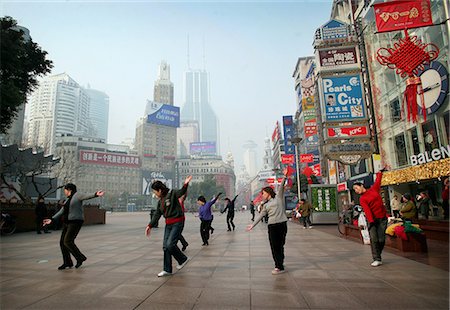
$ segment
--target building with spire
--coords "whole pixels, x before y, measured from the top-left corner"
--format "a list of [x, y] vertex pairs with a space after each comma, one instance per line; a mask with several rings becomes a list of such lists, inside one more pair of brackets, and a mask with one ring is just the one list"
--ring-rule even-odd
[[174, 106], [174, 100], [173, 95], [174, 89], [173, 84], [170, 80], [170, 67], [164, 60], [159, 64], [158, 78], [154, 84], [154, 94], [153, 101], [147, 100], [145, 111], [143, 117], [138, 120], [136, 130], [135, 141], [135, 145], [138, 155], [142, 158], [141, 162], [142, 176], [142, 184], [143, 194], [150, 195], [151, 193], [149, 186], [154, 180], [160, 180], [166, 183], [167, 187], [172, 187], [174, 178], [174, 166], [176, 150], [177, 136], [177, 127], [179, 127], [179, 108]]

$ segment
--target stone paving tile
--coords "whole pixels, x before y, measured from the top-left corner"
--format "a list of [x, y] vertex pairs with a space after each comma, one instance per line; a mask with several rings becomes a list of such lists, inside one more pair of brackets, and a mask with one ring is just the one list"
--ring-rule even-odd
[[107, 214], [107, 225], [83, 226], [76, 243], [89, 258], [80, 269], [55, 270], [61, 263], [59, 244], [59, 230], [47, 235], [38, 235], [31, 233], [20, 233], [0, 239], [0, 309], [165, 309], [392, 309], [448, 309], [449, 295], [449, 272], [387, 252], [383, 256], [383, 265], [377, 268], [371, 267], [370, 247], [323, 232], [318, 229], [304, 230], [296, 224], [289, 223], [285, 255], [286, 273], [272, 276], [273, 262], [267, 235], [267, 225], [261, 223], [250, 233], [243, 231], [249, 222], [249, 214], [238, 212], [235, 219], [237, 229], [233, 232], [226, 232], [225, 217], [218, 215], [214, 222], [215, 232], [211, 237], [210, 246], [201, 247], [198, 219], [188, 213], [184, 234], [189, 243], [186, 253], [192, 260], [181, 270], [177, 272], [173, 261], [174, 275], [160, 279], [156, 276], [162, 269], [163, 254], [162, 249], [163, 227], [153, 230], [150, 239], [144, 237], [144, 230], [149, 214], [139, 213], [121, 213]]

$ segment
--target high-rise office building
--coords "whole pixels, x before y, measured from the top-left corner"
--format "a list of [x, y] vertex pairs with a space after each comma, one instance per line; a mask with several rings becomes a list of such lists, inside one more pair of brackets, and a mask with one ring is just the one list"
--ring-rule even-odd
[[90, 99], [89, 117], [92, 128], [92, 134], [93, 138], [97, 138], [102, 140], [107, 141], [108, 130], [109, 108], [109, 96], [103, 92], [98, 90], [92, 89], [88, 86], [85, 91], [88, 95]]
[[219, 153], [219, 148], [220, 144], [219, 137], [219, 131], [218, 120], [214, 111], [211, 106], [210, 98], [209, 79], [209, 75], [207, 71], [203, 70], [194, 70], [190, 69], [185, 73], [184, 86], [184, 96], [185, 101], [181, 113], [181, 121], [197, 121], [199, 125], [199, 142], [215, 142], [217, 146], [217, 153]]
[[180, 127], [177, 130], [177, 148], [178, 148], [177, 152], [178, 156], [182, 157], [190, 155], [190, 144], [199, 141], [199, 126], [198, 121], [185, 121], [180, 123]]
[[63, 73], [46, 77], [35, 92], [31, 96], [30, 103], [29, 129], [27, 142], [28, 146], [43, 149], [46, 154], [54, 152], [55, 142], [55, 137], [68, 134], [86, 136], [90, 136], [92, 130], [89, 121], [89, 97], [82, 87], [68, 75]]
[[250, 177], [254, 177], [258, 171], [257, 170], [256, 163], [257, 159], [256, 154], [255, 148], [256, 150], [257, 144], [251, 140], [247, 140], [243, 145], [244, 150], [245, 148], [244, 155], [244, 164], [248, 173]]
[[[177, 128], [179, 125], [179, 109], [173, 106], [173, 85], [170, 81], [170, 66], [163, 60], [159, 66], [158, 80], [155, 82], [154, 91], [154, 101], [147, 100], [144, 116], [137, 123], [135, 139], [135, 146], [139, 156], [141, 156], [142, 182], [143, 194], [151, 194], [148, 185], [155, 180], [160, 180], [166, 183], [170, 187], [172, 187], [174, 176], [174, 165], [176, 152], [177, 138]], [[167, 122], [165, 116], [167, 116], [168, 121]], [[153, 115], [157, 117], [152, 118]]]
[[168, 65], [166, 61], [162, 61], [159, 66], [158, 74], [158, 78], [155, 82], [154, 87], [154, 101], [157, 102], [172, 105], [174, 104], [174, 88], [173, 84], [170, 80], [170, 65]]

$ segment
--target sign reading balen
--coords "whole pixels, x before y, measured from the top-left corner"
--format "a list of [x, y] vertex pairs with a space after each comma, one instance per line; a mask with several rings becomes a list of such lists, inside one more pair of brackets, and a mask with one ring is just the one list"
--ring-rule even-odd
[[411, 165], [415, 166], [416, 165], [428, 163], [433, 161], [437, 161], [446, 158], [450, 158], [450, 145], [446, 145], [448, 146], [443, 146], [439, 148], [434, 149], [429, 152], [425, 152], [410, 156], [411, 161]]

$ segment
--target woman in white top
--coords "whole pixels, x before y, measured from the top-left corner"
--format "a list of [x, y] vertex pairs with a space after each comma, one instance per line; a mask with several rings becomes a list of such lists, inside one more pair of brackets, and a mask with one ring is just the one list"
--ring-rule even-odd
[[275, 268], [271, 273], [275, 275], [285, 272], [284, 263], [284, 248], [287, 231], [287, 222], [288, 220], [286, 214], [284, 200], [284, 185], [286, 180], [287, 168], [284, 171], [284, 177], [276, 194], [271, 187], [266, 187], [262, 189], [262, 194], [261, 211], [254, 223], [247, 226], [247, 231], [251, 231], [261, 220], [266, 215], [268, 215], [268, 233], [272, 254], [275, 264]]

